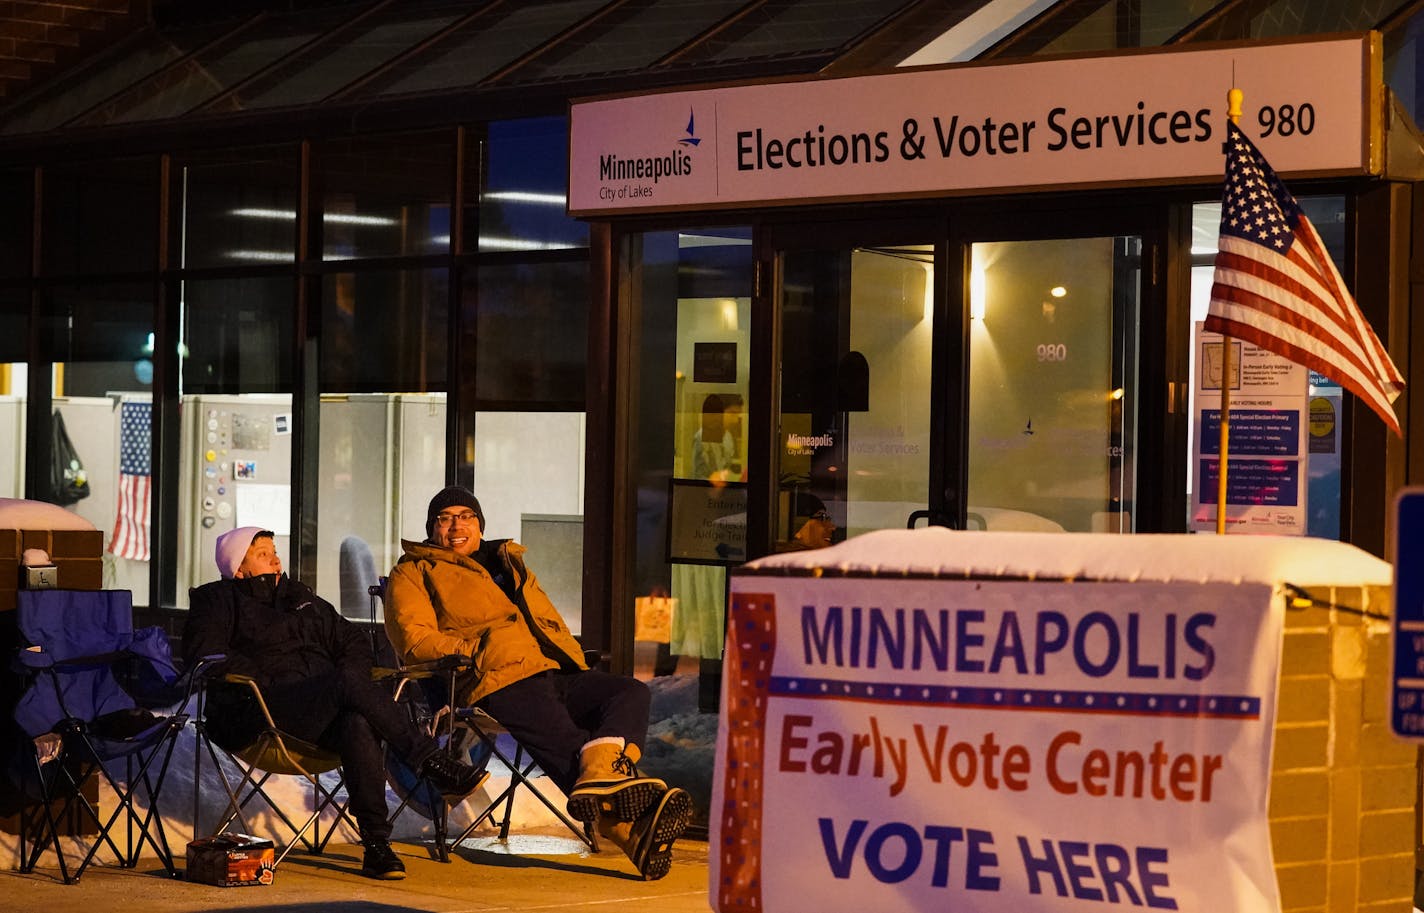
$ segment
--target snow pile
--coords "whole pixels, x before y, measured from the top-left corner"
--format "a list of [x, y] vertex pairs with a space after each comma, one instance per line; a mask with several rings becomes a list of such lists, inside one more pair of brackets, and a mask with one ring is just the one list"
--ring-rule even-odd
[[1330, 540], [1297, 537], [1172, 534], [1137, 534], [956, 531], [938, 527], [909, 530], [882, 530], [858, 536], [826, 549], [779, 554], [751, 562], [745, 570], [820, 569], [849, 574], [884, 575], [910, 574], [955, 577], [1001, 577], [1026, 579], [1278, 584], [1355, 586], [1392, 584], [1392, 565], [1354, 546]]

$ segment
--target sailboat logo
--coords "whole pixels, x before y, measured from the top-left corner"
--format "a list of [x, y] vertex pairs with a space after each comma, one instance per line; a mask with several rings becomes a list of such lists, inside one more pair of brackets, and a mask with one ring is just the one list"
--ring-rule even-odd
[[686, 130], [687, 136], [682, 138], [677, 141], [679, 145], [694, 146], [699, 146], [700, 140], [695, 133], [695, 113], [690, 109], [689, 112], [689, 118]]

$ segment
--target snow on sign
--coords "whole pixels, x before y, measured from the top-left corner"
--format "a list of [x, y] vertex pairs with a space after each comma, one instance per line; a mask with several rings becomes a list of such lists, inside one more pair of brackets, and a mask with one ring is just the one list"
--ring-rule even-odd
[[850, 570], [822, 574], [756, 565], [734, 576], [712, 818], [711, 900], [719, 911], [1003, 910], [1007, 913], [1072, 909], [1277, 910], [1279, 906], [1266, 814], [1282, 615], [1271, 584], [1253, 581], [949, 579], [888, 569], [884, 576]]

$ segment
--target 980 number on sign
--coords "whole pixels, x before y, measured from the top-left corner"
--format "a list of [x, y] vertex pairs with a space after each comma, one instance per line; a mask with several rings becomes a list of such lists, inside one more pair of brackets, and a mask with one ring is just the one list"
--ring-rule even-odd
[[1067, 344], [1059, 343], [1057, 344], [1040, 344], [1036, 346], [1037, 360], [1041, 363], [1065, 362], [1067, 358]]
[[1257, 116], [1258, 122], [1262, 129], [1261, 138], [1276, 135], [1286, 137], [1298, 134], [1304, 136], [1312, 133], [1315, 126], [1315, 112], [1312, 104], [1307, 102], [1299, 105], [1284, 104], [1279, 106], [1266, 106], [1259, 109]]

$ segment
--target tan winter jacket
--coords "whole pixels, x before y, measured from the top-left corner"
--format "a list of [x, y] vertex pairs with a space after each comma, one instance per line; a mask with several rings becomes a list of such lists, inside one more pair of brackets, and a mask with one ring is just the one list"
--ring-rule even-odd
[[[559, 665], [544, 654], [519, 608], [509, 599], [481, 564], [446, 547], [403, 540], [404, 554], [390, 575], [385, 600], [385, 625], [390, 641], [403, 662], [428, 662], [454, 653], [473, 657], [475, 672], [462, 679], [463, 699], [468, 705], [507, 685]], [[533, 575], [523, 563], [524, 547], [508, 539], [498, 549], [529, 609], [533, 621], [553, 645], [580, 668], [586, 668], [582, 649]]]

